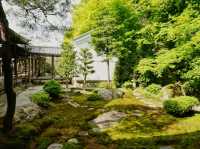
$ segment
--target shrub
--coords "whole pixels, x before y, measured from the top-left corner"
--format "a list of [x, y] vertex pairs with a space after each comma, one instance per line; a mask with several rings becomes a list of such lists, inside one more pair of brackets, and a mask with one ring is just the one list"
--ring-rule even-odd
[[197, 98], [188, 96], [181, 96], [179, 97], [173, 98], [169, 100], [166, 100], [164, 103], [164, 108], [167, 112], [167, 113], [177, 116], [183, 116], [187, 114], [191, 111], [192, 107], [198, 104], [199, 104], [199, 102]]
[[147, 87], [146, 88], [147, 91], [153, 94], [158, 94], [160, 92], [161, 88], [161, 86], [157, 84], [152, 84]]
[[99, 82], [101, 83], [97, 83], [97, 88], [109, 88], [109, 86], [108, 82]]
[[47, 92], [50, 96], [51, 97], [58, 97], [61, 92], [61, 86], [58, 82], [54, 80], [49, 80], [51, 81], [46, 82], [43, 87], [44, 91]]
[[124, 88], [129, 89], [133, 89], [133, 82], [131, 81], [127, 81], [121, 86]]
[[63, 149], [82, 149], [81, 145], [77, 144], [65, 143], [63, 147]]
[[99, 94], [95, 93], [93, 93], [91, 94], [87, 97], [88, 102], [89, 101], [95, 101], [103, 99], [102, 98]]
[[49, 104], [50, 99], [48, 94], [45, 92], [40, 92], [33, 94], [31, 98], [33, 102], [42, 107], [47, 107]]

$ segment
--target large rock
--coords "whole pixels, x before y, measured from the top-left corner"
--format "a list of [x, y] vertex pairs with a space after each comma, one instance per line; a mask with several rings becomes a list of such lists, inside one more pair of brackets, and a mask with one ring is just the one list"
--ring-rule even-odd
[[192, 106], [192, 111], [197, 112], [199, 113], [200, 111], [200, 105], [198, 105], [193, 107]]
[[42, 90], [42, 86], [33, 86], [35, 87], [31, 87], [27, 89], [18, 95], [17, 94], [16, 103], [16, 107], [15, 120], [16, 122], [25, 121], [31, 121], [36, 118], [40, 116], [41, 111], [40, 107], [36, 105], [36, 104], [31, 101], [31, 95]]
[[122, 90], [118, 89], [99, 89], [96, 91], [98, 95], [99, 95], [105, 100], [110, 100], [116, 98], [122, 98], [124, 94], [124, 92]]
[[34, 119], [39, 117], [42, 111], [41, 111], [40, 107], [33, 103], [32, 103], [22, 106], [16, 108], [16, 112], [14, 118], [15, 116], [15, 121], [17, 122], [26, 121], [30, 121], [34, 120]]
[[79, 143], [78, 139], [74, 138], [70, 139], [66, 142], [69, 144], [79, 144]]
[[172, 86], [169, 85], [164, 87], [161, 89], [161, 95], [162, 93], [161, 99], [163, 100], [167, 100], [173, 97], [174, 96]]
[[47, 149], [62, 149], [63, 147], [63, 145], [61, 144], [53, 143], [55, 144], [51, 144]]
[[100, 128], [103, 129], [111, 127], [115, 124], [122, 118], [126, 116], [126, 114], [122, 112], [114, 111], [109, 111], [111, 112], [107, 112], [100, 115], [95, 119], [92, 121], [92, 122]]
[[162, 146], [158, 149], [175, 149], [171, 146]]

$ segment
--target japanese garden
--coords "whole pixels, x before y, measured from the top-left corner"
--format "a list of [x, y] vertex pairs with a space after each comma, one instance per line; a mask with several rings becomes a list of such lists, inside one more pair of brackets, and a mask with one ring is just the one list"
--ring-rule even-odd
[[184, 149], [199, 149], [200, 143], [200, 0], [195, 0], [0, 0], [0, 149]]

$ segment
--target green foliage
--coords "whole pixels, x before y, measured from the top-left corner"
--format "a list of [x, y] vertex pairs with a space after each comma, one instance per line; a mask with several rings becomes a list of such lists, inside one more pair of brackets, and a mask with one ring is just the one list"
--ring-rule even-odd
[[24, 139], [29, 139], [33, 138], [37, 133], [38, 135], [38, 129], [34, 126], [30, 124], [28, 124], [26, 125], [22, 124], [17, 127], [18, 131], [17, 132], [17, 136]]
[[43, 87], [44, 91], [48, 93], [50, 96], [50, 97], [55, 98], [53, 97], [58, 97], [61, 92], [61, 88], [62, 89], [60, 84], [58, 84], [60, 83], [54, 80], [49, 80], [51, 81], [46, 82]]
[[82, 149], [82, 148], [79, 144], [75, 144], [65, 143], [62, 149]]
[[184, 85], [185, 90], [187, 94], [192, 95], [194, 95], [198, 97], [200, 96], [200, 89], [199, 91], [200, 87], [200, 59], [198, 56], [196, 59], [192, 60], [192, 63], [190, 64], [190, 68], [183, 76], [184, 79], [185, 77], [186, 81]]
[[32, 101], [38, 105], [42, 107], [47, 107], [48, 106], [50, 101], [50, 97], [49, 97], [48, 93], [44, 92], [40, 92], [33, 94], [31, 97]]
[[69, 83], [71, 79], [76, 75], [77, 71], [76, 54], [76, 52], [74, 51], [72, 46], [70, 45], [65, 44], [64, 46], [63, 44], [63, 51], [61, 55], [62, 55], [61, 60], [60, 58], [58, 72], [61, 76], [65, 78], [66, 80], [67, 88], [68, 86], [68, 81]]
[[39, 149], [47, 149], [48, 147], [52, 142], [53, 141], [49, 138], [42, 137], [44, 138], [41, 138], [38, 140], [37, 141], [38, 146], [36, 147]]
[[174, 99], [166, 100], [164, 103], [164, 109], [169, 113], [176, 116], [184, 116], [190, 112], [193, 106], [198, 105], [199, 103], [198, 99], [193, 97], [185, 96], [179, 96], [181, 97], [172, 98]]
[[93, 56], [89, 49], [81, 49], [79, 59], [80, 63], [79, 70], [83, 77], [84, 81], [84, 86], [86, 85], [87, 77], [88, 75], [93, 73], [95, 72], [92, 65], [93, 61], [92, 58], [93, 60]]
[[95, 101], [102, 100], [102, 98], [99, 94], [95, 93], [91, 93], [93, 94], [89, 94], [87, 98], [88, 101]]
[[134, 78], [143, 86], [147, 86], [153, 83], [162, 85], [173, 84], [176, 82], [180, 82], [184, 84], [188, 95], [199, 95], [199, 72], [198, 64], [193, 61], [195, 59], [199, 59], [200, 48], [199, 44], [200, 38], [200, 34], [199, 30], [200, 26], [200, 6], [198, 0], [151, 0], [147, 1], [143, 0], [106, 0], [102, 1], [94, 0], [87, 0], [80, 3], [80, 5], [76, 7], [73, 14], [74, 16], [72, 29], [70, 37], [66, 36], [65, 40], [73, 39], [73, 37], [89, 31], [92, 36], [92, 42], [96, 50], [99, 55], [105, 56], [106, 60], [117, 57], [118, 61], [116, 65], [114, 77], [115, 83], [117, 87], [121, 87], [123, 83]]
[[160, 90], [161, 90], [161, 86], [157, 84], [152, 84], [147, 87], [146, 88], [147, 91], [153, 94], [159, 94]]
[[127, 81], [121, 86], [124, 88], [129, 89], [133, 89], [133, 81]]
[[101, 83], [97, 83], [96, 87], [99, 88], [109, 88], [109, 86], [108, 82], [99, 82]]

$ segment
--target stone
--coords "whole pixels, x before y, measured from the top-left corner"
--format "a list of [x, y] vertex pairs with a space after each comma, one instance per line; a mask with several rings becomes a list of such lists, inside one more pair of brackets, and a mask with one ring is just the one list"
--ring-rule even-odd
[[122, 118], [126, 116], [126, 114], [122, 112], [114, 111], [109, 111], [111, 112], [107, 112], [100, 115], [95, 119], [93, 121], [91, 121], [101, 129], [103, 129], [111, 127], [115, 124]]
[[93, 128], [89, 131], [91, 133], [89, 134], [95, 135], [103, 133], [102, 132], [100, 128]]
[[141, 113], [134, 113], [131, 115], [138, 117], [140, 117], [144, 115]]
[[49, 146], [47, 149], [62, 149], [64, 147], [62, 146], [64, 145], [55, 143], [50, 145]]
[[98, 91], [97, 89], [97, 94], [101, 96], [104, 100], [109, 100], [113, 99], [112, 91], [108, 89], [99, 89]]
[[167, 100], [173, 97], [173, 90], [168, 86], [166, 86], [162, 88], [161, 91], [162, 96], [161, 97], [162, 100]]
[[122, 98], [124, 94], [124, 92], [120, 89], [99, 89], [95, 91], [97, 92], [97, 94], [101, 96], [104, 100], [111, 100], [115, 98]]
[[199, 105], [197, 106], [192, 107], [192, 111], [196, 112], [200, 112], [200, 106]]
[[81, 131], [77, 134], [80, 136], [88, 136], [89, 135], [87, 131]]
[[171, 146], [162, 146], [158, 149], [175, 149]]
[[36, 118], [40, 116], [42, 111], [41, 111], [40, 107], [31, 101], [31, 95], [38, 92], [42, 90], [42, 86], [33, 86], [35, 87], [30, 87], [24, 91], [17, 95], [16, 100], [16, 110], [15, 115], [14, 117], [16, 122], [27, 121], [31, 121]]
[[34, 120], [34, 119], [39, 117], [41, 115], [41, 111], [40, 107], [33, 103], [26, 105], [18, 107], [17, 107], [14, 118], [15, 118], [15, 120], [17, 123], [23, 121], [30, 121]]
[[145, 99], [145, 96], [141, 94], [141, 93], [137, 91], [137, 89], [133, 91], [133, 96], [137, 99]]
[[114, 89], [113, 92], [113, 98], [123, 98], [123, 97], [125, 93], [120, 89]]
[[68, 140], [67, 143], [72, 144], [79, 144], [79, 143], [78, 139], [74, 138], [72, 138]]
[[77, 108], [81, 106], [79, 104], [75, 102], [69, 101], [68, 104], [75, 108]]

